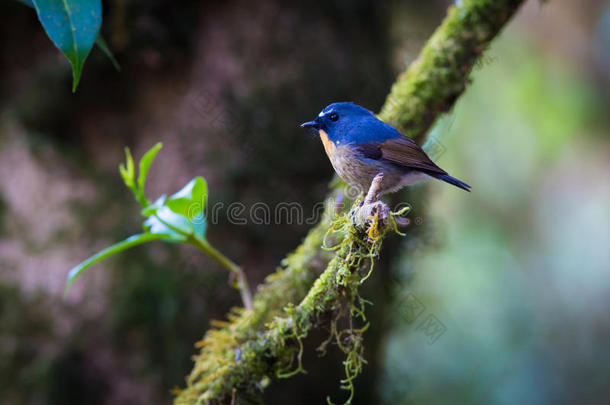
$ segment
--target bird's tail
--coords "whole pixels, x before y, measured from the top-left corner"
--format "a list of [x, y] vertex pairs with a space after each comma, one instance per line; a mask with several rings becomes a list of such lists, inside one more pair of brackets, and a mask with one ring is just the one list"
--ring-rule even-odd
[[451, 176], [447, 174], [442, 174], [430, 173], [431, 176], [435, 177], [435, 178], [446, 182], [464, 190], [470, 192], [471, 186], [462, 181]]

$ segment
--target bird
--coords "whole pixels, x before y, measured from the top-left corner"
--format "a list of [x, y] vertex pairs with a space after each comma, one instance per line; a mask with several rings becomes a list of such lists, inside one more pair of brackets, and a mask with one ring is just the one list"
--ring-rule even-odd
[[369, 110], [352, 102], [336, 102], [325, 107], [314, 120], [301, 124], [301, 128], [308, 130], [319, 136], [330, 161], [336, 173], [347, 183], [364, 193], [369, 189], [374, 178], [380, 174], [384, 175], [377, 191], [377, 199], [385, 194], [393, 192], [427, 178], [436, 178], [466, 191], [470, 191], [471, 186], [452, 176], [435, 164], [416, 142], [401, 133], [392, 126], [380, 120]]

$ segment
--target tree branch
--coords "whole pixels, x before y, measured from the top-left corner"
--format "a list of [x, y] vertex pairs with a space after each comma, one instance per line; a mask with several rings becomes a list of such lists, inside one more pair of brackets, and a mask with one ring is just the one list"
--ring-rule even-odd
[[455, 6], [451, 6], [443, 22], [427, 42], [417, 58], [394, 84], [379, 115], [380, 119], [391, 124], [404, 134], [412, 138], [422, 137], [441, 114], [450, 110], [469, 82], [469, 75], [476, 61], [492, 40], [525, 0], [459, 0]]
[[[175, 404], [196, 404], [225, 401], [238, 395], [242, 398], [258, 394], [268, 383], [270, 377], [286, 377], [302, 370], [300, 363], [302, 348], [301, 341], [316, 324], [330, 322], [332, 336], [347, 355], [344, 388], [353, 389], [352, 380], [360, 371], [363, 361], [361, 354], [361, 330], [336, 331], [336, 319], [341, 316], [363, 316], [362, 303], [358, 295], [358, 285], [369, 275], [364, 272], [378, 255], [382, 240], [391, 228], [390, 223], [375, 218], [364, 227], [354, 226], [350, 217], [344, 215], [331, 222], [330, 215], [334, 210], [333, 198], [329, 197], [325, 217], [308, 235], [296, 251], [283, 261], [284, 267], [268, 277], [255, 296], [253, 311], [236, 309], [227, 322], [217, 322], [197, 346], [201, 348], [185, 389], [178, 393]], [[422, 50], [419, 57], [396, 81], [379, 115], [380, 119], [390, 123], [410, 137], [421, 137], [442, 113], [449, 111], [468, 83], [472, 67], [489, 43], [515, 12], [524, 0], [462, 0], [449, 9], [447, 16]], [[329, 229], [333, 231], [337, 242], [335, 256], [330, 260], [329, 252], [320, 248]], [[326, 268], [311, 287], [315, 277], [328, 261]], [[287, 370], [295, 358], [299, 363], [291, 371]]]

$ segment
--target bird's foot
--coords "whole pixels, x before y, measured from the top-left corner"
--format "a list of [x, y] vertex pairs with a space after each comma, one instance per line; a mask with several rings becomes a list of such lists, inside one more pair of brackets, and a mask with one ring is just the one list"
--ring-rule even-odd
[[403, 217], [410, 209], [410, 207], [405, 207], [393, 213], [388, 206], [382, 201], [379, 198], [381, 187], [381, 182], [383, 178], [383, 173], [379, 173], [373, 180], [370, 188], [365, 198], [356, 204], [351, 212], [352, 224], [356, 227], [366, 231], [367, 236], [373, 240], [378, 239], [385, 229], [392, 229], [397, 233], [404, 236], [398, 229], [399, 226], [405, 226], [409, 223], [408, 219]]
[[354, 207], [351, 214], [354, 226], [367, 228], [370, 234], [374, 234], [378, 232], [379, 225], [386, 224], [390, 215], [390, 209], [385, 203], [379, 200], [380, 189], [383, 178], [383, 173], [379, 173], [373, 180], [366, 196], [363, 200]]
[[390, 210], [388, 206], [382, 201], [376, 201], [371, 203], [365, 203], [360, 206], [356, 206], [352, 212], [352, 218], [354, 225], [359, 226], [364, 225], [368, 223], [374, 218], [378, 221], [385, 222], [389, 218]]

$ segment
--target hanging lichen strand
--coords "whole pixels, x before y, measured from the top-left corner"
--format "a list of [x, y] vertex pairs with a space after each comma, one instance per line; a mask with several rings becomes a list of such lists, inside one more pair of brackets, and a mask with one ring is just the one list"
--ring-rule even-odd
[[[342, 382], [343, 387], [353, 392], [353, 380], [360, 372], [365, 361], [362, 356], [362, 334], [366, 328], [363, 309], [365, 301], [358, 295], [358, 285], [370, 272], [373, 259], [378, 256], [383, 238], [393, 227], [392, 220], [380, 221], [378, 216], [368, 219], [366, 227], [354, 227], [350, 214], [331, 220], [330, 215], [335, 209], [333, 196], [327, 198], [327, 210], [323, 220], [311, 230], [301, 245], [282, 262], [284, 267], [268, 277], [255, 296], [253, 311], [235, 309], [225, 322], [217, 322], [198, 345], [201, 350], [184, 390], [177, 390], [176, 404], [230, 403], [233, 399], [255, 400], [273, 377], [288, 377], [301, 371], [302, 341], [314, 324], [330, 320], [329, 342], [335, 340], [346, 354], [345, 366], [346, 377]], [[427, 43], [419, 56], [394, 84], [379, 117], [394, 125], [410, 137], [422, 136], [442, 113], [449, 110], [466, 87], [471, 69], [488, 44], [515, 12], [524, 0], [461, 0], [449, 10], [446, 18]], [[327, 233], [334, 240], [333, 257], [321, 245]], [[349, 328], [339, 331], [337, 319], [348, 316]], [[311, 286], [313, 279], [326, 266], [325, 270]], [[355, 327], [353, 321], [357, 321], [363, 326]]]

